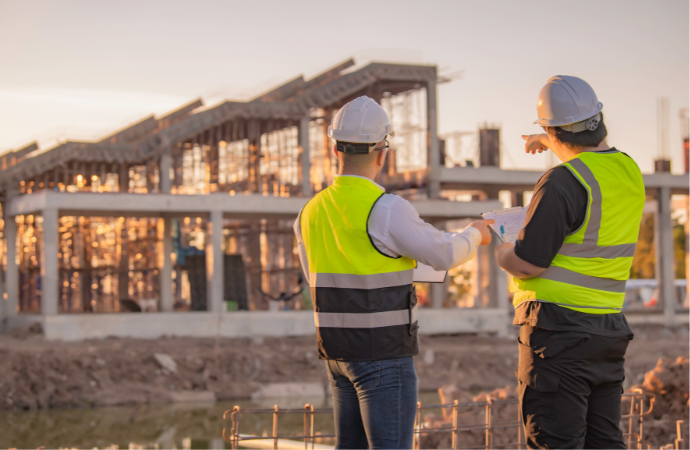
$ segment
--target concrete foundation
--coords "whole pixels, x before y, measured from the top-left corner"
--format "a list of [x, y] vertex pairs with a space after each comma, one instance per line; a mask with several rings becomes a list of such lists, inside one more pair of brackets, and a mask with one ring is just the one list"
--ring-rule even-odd
[[[62, 314], [43, 317], [42, 323], [46, 339], [51, 340], [76, 341], [90, 339], [112, 337], [154, 339], [167, 336], [214, 337], [249, 337], [270, 336], [277, 337], [306, 336], [315, 334], [314, 316], [312, 311], [284, 311], [279, 312], [245, 312], [215, 313], [209, 312], [167, 313], [71, 314]], [[501, 334], [506, 332], [509, 318], [506, 309], [422, 309], [419, 311], [420, 335], [483, 332]]]

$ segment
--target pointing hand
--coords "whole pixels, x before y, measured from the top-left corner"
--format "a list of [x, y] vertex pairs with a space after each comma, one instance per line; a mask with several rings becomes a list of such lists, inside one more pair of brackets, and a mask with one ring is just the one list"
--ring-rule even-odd
[[541, 153], [549, 149], [550, 139], [546, 132], [541, 134], [529, 135], [522, 135], [522, 138], [526, 141], [525, 145], [525, 149], [526, 153], [530, 153], [534, 154], [537, 152]]

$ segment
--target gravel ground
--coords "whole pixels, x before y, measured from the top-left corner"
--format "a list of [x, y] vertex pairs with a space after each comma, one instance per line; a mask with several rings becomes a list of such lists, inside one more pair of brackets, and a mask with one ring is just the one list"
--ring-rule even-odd
[[[315, 381], [327, 384], [323, 363], [317, 359], [314, 337], [292, 338], [238, 339], [171, 338], [153, 340], [121, 339], [116, 338], [78, 342], [54, 342], [44, 340], [39, 330], [35, 328], [16, 329], [0, 335], [0, 410], [11, 410], [126, 405], [172, 401], [174, 393], [182, 391], [213, 391], [218, 400], [249, 398], [263, 383]], [[517, 363], [516, 339], [476, 335], [452, 336], [422, 336], [420, 340], [420, 354], [415, 358], [421, 391], [435, 390], [446, 384], [453, 384], [463, 391], [475, 392], [516, 385], [514, 374]], [[652, 326], [639, 326], [634, 329], [636, 336], [629, 347], [626, 366], [627, 386], [643, 383], [645, 373], [653, 369], [661, 357], [674, 360], [679, 356], [688, 357], [688, 327], [672, 331]], [[177, 374], [165, 369], [153, 358], [156, 353], [169, 355], [177, 364]]]

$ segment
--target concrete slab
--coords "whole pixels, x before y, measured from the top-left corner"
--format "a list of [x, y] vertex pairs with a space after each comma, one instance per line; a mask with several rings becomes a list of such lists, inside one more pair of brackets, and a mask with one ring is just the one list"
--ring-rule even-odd
[[[76, 341], [87, 339], [114, 337], [126, 337], [148, 339], [154, 339], [166, 336], [212, 337], [309, 336], [315, 334], [314, 316], [312, 311], [249, 312], [233, 312], [214, 313], [204, 312], [170, 313], [62, 314], [43, 317], [43, 327], [46, 339], [53, 340]], [[420, 334], [443, 334], [484, 332], [502, 334], [507, 332], [509, 318], [507, 311], [502, 309], [421, 309], [419, 312]]]
[[287, 382], [283, 383], [270, 383], [262, 385], [256, 392], [252, 393], [251, 400], [262, 399], [283, 398], [287, 397], [305, 399], [303, 398], [316, 399], [320, 399], [326, 396], [324, 386], [318, 382]]

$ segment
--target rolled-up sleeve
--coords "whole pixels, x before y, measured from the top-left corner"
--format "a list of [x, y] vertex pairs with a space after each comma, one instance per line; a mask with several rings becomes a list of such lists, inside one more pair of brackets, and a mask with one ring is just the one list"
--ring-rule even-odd
[[481, 233], [473, 227], [469, 227], [460, 232], [448, 232], [440, 231], [430, 224], [423, 221], [412, 205], [406, 200], [396, 195], [385, 195], [374, 207], [369, 222], [369, 233], [375, 246], [382, 252], [394, 257], [403, 255], [430, 266], [437, 270], [447, 270], [462, 264], [476, 256], [476, 250], [481, 241]]

